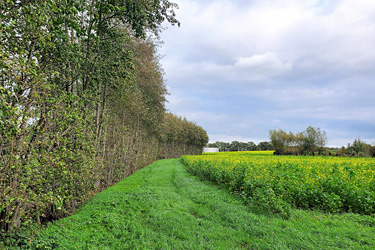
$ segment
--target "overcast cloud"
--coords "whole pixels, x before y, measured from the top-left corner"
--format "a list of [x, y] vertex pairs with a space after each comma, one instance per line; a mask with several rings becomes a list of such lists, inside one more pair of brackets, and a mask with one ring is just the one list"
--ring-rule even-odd
[[294, 132], [303, 131], [308, 126], [319, 127], [327, 132], [329, 146], [343, 146], [358, 137], [370, 144], [375, 144], [375, 1], [371, 0], [255, 0], [251, 1], [237, 0], [174, 0], [180, 7], [176, 14], [182, 27], [169, 27], [162, 35], [162, 39], [165, 43], [160, 51], [164, 56], [162, 64], [166, 74], [167, 84], [170, 94], [167, 107], [171, 112], [195, 121], [207, 131], [211, 142], [237, 140], [246, 142], [253, 141], [257, 143], [268, 140], [268, 130], [277, 128]]

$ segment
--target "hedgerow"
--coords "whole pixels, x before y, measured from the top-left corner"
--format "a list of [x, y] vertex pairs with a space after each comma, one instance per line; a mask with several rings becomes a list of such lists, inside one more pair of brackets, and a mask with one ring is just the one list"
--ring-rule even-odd
[[70, 214], [96, 193], [110, 186], [141, 168], [160, 158], [178, 157], [183, 154], [195, 154], [200, 152], [208, 140], [206, 132], [194, 123], [166, 112], [165, 104], [167, 92], [157, 52], [158, 37], [161, 23], [166, 20], [173, 24], [179, 24], [174, 15], [175, 4], [165, 1], [115, 1], [45, 0], [25, 1], [7, 0], [0, 3], [0, 233], [11, 233], [23, 226], [55, 220]]

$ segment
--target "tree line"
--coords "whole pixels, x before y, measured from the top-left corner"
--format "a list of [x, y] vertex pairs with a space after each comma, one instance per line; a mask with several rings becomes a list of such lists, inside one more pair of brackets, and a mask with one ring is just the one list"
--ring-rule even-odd
[[353, 142], [348, 144], [347, 147], [343, 146], [335, 151], [334, 155], [337, 156], [342, 156], [346, 157], [350, 156], [353, 157], [367, 157], [365, 156], [375, 157], [375, 146], [373, 146], [363, 141], [358, 137]]
[[314, 155], [316, 151], [318, 154], [322, 154], [325, 145], [327, 141], [326, 131], [310, 126], [304, 131], [294, 134], [291, 132], [287, 133], [281, 129], [276, 130], [276, 129], [269, 131], [269, 137], [273, 146], [275, 151], [274, 154], [279, 155], [283, 154], [296, 155], [305, 155], [307, 154]]
[[347, 147], [335, 148], [329, 148], [325, 147], [327, 140], [326, 132], [323, 130], [309, 126], [305, 131], [294, 134], [291, 132], [287, 133], [281, 129], [269, 131], [269, 136], [272, 145], [275, 151], [274, 154], [279, 155], [312, 155], [319, 154], [317, 155], [352, 157], [354, 156], [359, 157], [375, 157], [375, 147], [362, 141], [360, 138], [354, 139], [353, 143], [348, 143]]
[[267, 141], [261, 142], [257, 145], [253, 142], [244, 142], [234, 141], [230, 143], [220, 142], [210, 143], [206, 145], [209, 147], [214, 147], [219, 148], [219, 152], [232, 151], [243, 151], [266, 150], [274, 150], [274, 154], [278, 155], [291, 154], [295, 155], [302, 154], [310, 154], [314, 155], [317, 150], [319, 154], [323, 152], [327, 139], [325, 131], [309, 126], [305, 131], [294, 134], [291, 132], [287, 133], [281, 129], [275, 130], [269, 130], [269, 136], [270, 140], [268, 143]]
[[246, 143], [246, 142], [233, 141], [229, 143], [227, 142], [216, 141], [215, 143], [209, 143], [208, 142], [207, 147], [212, 148], [219, 148], [220, 153], [221, 152], [240, 151], [252, 151], [273, 150], [273, 147], [271, 143], [266, 141], [260, 142], [258, 145], [251, 141]]
[[270, 141], [264, 141], [259, 143], [258, 145], [253, 142], [245, 142], [233, 141], [229, 143], [227, 142], [216, 141], [215, 143], [209, 143], [205, 146], [212, 148], [219, 148], [219, 152], [241, 151], [274, 150], [274, 155], [314, 155], [316, 154], [321, 155], [342, 156], [346, 157], [351, 156], [364, 157], [368, 156], [375, 157], [375, 147], [362, 141], [360, 138], [355, 139], [352, 143], [348, 143], [347, 147], [344, 146], [340, 148], [329, 148], [325, 147], [327, 140], [326, 131], [310, 126], [303, 131], [295, 133], [290, 132], [288, 133], [281, 129], [269, 130], [269, 137]]
[[158, 159], [201, 153], [208, 140], [206, 131], [195, 123], [167, 112], [165, 106], [167, 92], [157, 50], [162, 23], [166, 21], [174, 25], [179, 25], [174, 12], [178, 6], [166, 0], [120, 0], [116, 1], [98, 0], [37, 0], [29, 1], [7, 0], [0, 2], [0, 198], [0, 233], [11, 232], [20, 227], [36, 222], [41, 223], [63, 217], [71, 213], [94, 194], [110, 186], [139, 169]]

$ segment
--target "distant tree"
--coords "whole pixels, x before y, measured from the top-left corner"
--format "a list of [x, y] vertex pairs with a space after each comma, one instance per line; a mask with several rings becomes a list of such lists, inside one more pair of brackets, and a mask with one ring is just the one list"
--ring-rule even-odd
[[370, 144], [364, 143], [363, 148], [363, 153], [366, 155], [371, 156], [371, 148], [372, 146]]
[[375, 146], [370, 146], [369, 150], [369, 154], [371, 157], [375, 157]]
[[279, 130], [270, 130], [269, 133], [269, 137], [271, 141], [271, 143], [275, 151], [275, 154], [283, 154], [287, 146], [288, 142], [288, 134], [284, 131], [281, 129], [277, 129]]
[[219, 145], [218, 147], [217, 142], [213, 143], [208, 143], [207, 146], [209, 148], [219, 148]]
[[345, 148], [345, 146], [343, 146], [337, 151], [336, 156], [344, 156], [348, 154], [348, 150], [349, 149]]
[[285, 137], [285, 141], [287, 146], [290, 147], [296, 146], [297, 144], [296, 136], [291, 132], [288, 133], [290, 134], [286, 134], [284, 135]]
[[251, 141], [247, 143], [247, 150], [249, 151], [253, 151], [257, 150], [257, 145], [253, 142]]
[[215, 143], [211, 143], [207, 144], [207, 147], [218, 148], [219, 148], [220, 153], [221, 152], [225, 152], [230, 150], [230, 144], [226, 142], [216, 141]]
[[365, 145], [365, 143], [361, 141], [359, 137], [356, 139], [355, 139], [351, 147], [352, 151], [354, 151], [358, 158], [360, 152], [363, 152]]
[[266, 150], [273, 150], [273, 147], [271, 143], [266, 141], [262, 142], [257, 145], [253, 142], [247, 142], [233, 141], [230, 143], [218, 141], [215, 141], [217, 142], [207, 144], [207, 147], [218, 148], [220, 152], [235, 151], [245, 151]]
[[238, 151], [249, 151], [248, 143], [242, 142], [240, 142], [239, 145]]
[[311, 126], [309, 126], [305, 131], [297, 134], [296, 139], [297, 137], [297, 142], [299, 145], [303, 153], [310, 152], [313, 156], [316, 149], [320, 153], [321, 153], [327, 141], [327, 139], [325, 131], [321, 130], [319, 129], [321, 128], [315, 128]]
[[230, 151], [230, 143], [226, 142], [223, 142], [221, 145], [222, 151], [225, 152]]
[[273, 146], [272, 146], [271, 142], [263, 141], [264, 142], [260, 142], [257, 146], [257, 150], [261, 151], [266, 150], [274, 150]]
[[230, 151], [239, 151], [240, 147], [240, 142], [238, 141], [232, 141], [230, 144]]

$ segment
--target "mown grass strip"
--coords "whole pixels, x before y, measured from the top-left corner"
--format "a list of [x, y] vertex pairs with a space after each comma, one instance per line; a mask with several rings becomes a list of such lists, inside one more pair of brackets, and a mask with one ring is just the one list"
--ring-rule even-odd
[[289, 220], [285, 220], [249, 205], [245, 205], [240, 197], [207, 182], [202, 182], [187, 173], [182, 163], [177, 159], [159, 161], [139, 171], [112, 187], [100, 193], [73, 215], [58, 221], [46, 228], [37, 239], [31, 242], [28, 248], [35, 249], [179, 249], [366, 249], [375, 248], [375, 221], [374, 217], [351, 214], [333, 215], [310, 211], [293, 210]]

